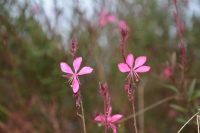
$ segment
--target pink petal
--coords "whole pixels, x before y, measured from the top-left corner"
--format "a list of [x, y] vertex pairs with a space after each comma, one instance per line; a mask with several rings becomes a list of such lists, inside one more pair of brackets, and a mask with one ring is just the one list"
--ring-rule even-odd
[[111, 116], [112, 108], [113, 107], [109, 107], [108, 113], [108, 117], [110, 117]]
[[107, 14], [103, 9], [100, 13], [100, 17], [103, 18], [105, 18]]
[[122, 29], [122, 28], [125, 29], [129, 29], [129, 28], [125, 21], [121, 20], [120, 20], [118, 24], [119, 28]]
[[83, 67], [77, 75], [82, 75], [91, 73], [93, 70], [91, 67], [86, 67], [88, 66], [84, 67]]
[[75, 59], [73, 63], [73, 66], [75, 70], [75, 74], [77, 71], [80, 67], [82, 61], [82, 57], [79, 57]]
[[66, 74], [61, 76], [65, 77], [63, 78], [71, 78], [72, 76], [72, 74]]
[[112, 23], [115, 22], [116, 19], [114, 15], [111, 15], [107, 16], [107, 18], [108, 22]]
[[123, 63], [119, 63], [118, 66], [119, 70], [122, 72], [129, 72], [130, 70], [130, 69], [127, 64]]
[[106, 24], [106, 20], [105, 19], [101, 19], [98, 21], [98, 25], [101, 27], [102, 27]]
[[117, 133], [116, 130], [116, 126], [115, 125], [110, 123], [109, 125], [112, 127], [113, 133]]
[[79, 89], [79, 84], [76, 78], [75, 77], [72, 83], [72, 88], [74, 93], [76, 93]]
[[113, 115], [110, 119], [109, 122], [112, 122], [110, 123], [115, 122], [122, 118], [122, 115], [118, 114], [115, 114], [117, 115]]
[[143, 65], [146, 61], [146, 56], [141, 56], [136, 59], [134, 69]]
[[172, 73], [170, 69], [169, 68], [165, 68], [164, 71], [164, 75], [167, 77], [169, 77]]
[[63, 62], [61, 62], [60, 65], [60, 67], [63, 72], [73, 74], [73, 73], [70, 66], [67, 66], [69, 65]]
[[93, 119], [96, 121], [101, 121], [101, 116], [99, 115]]
[[140, 73], [141, 73], [149, 71], [151, 67], [147, 66], [142, 66], [138, 68], [134, 71]]
[[129, 54], [126, 58], [126, 63], [132, 68], [134, 60], [134, 58], [132, 54]]

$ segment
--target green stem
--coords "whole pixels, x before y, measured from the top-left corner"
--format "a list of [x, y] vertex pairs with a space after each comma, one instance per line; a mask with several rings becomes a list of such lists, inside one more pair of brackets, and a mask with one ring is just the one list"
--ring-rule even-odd
[[136, 115], [135, 111], [134, 98], [134, 89], [132, 92], [132, 100], [131, 98], [133, 112], [134, 124], [135, 132], [138, 133], [136, 119]]
[[83, 123], [84, 133], [86, 133], [85, 118], [84, 115], [84, 110], [82, 102], [82, 100], [80, 101], [81, 105], [82, 117], [81, 117], [83, 121]]
[[79, 91], [79, 96], [78, 96], [80, 99], [80, 105], [81, 109], [81, 113], [80, 115], [77, 111], [77, 115], [81, 117], [83, 122], [83, 125], [84, 133], [86, 133], [85, 119], [84, 114], [84, 110], [82, 102], [81, 93], [81, 91]]
[[[170, 97], [169, 97], [162, 100], [158, 102], [147, 107], [143, 110], [140, 111], [135, 114], [135, 116], [142, 114], [143, 113], [157, 106], [170, 100], [174, 99], [180, 95], [175, 95]], [[132, 118], [133, 117], [134, 117], [133, 113], [132, 115], [127, 116], [127, 117], [122, 119], [117, 122], [120, 123]]]

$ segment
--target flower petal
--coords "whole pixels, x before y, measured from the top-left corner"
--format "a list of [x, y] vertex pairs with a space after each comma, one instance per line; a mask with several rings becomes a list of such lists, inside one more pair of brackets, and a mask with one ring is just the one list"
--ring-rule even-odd
[[79, 84], [76, 78], [75, 77], [72, 83], [72, 88], [74, 93], [78, 92], [79, 88]]
[[94, 120], [97, 121], [101, 121], [101, 116], [99, 115], [95, 117]]
[[118, 24], [120, 30], [121, 29], [129, 29], [129, 27], [126, 23], [125, 21], [121, 20], [120, 20]]
[[105, 19], [101, 19], [98, 21], [98, 25], [101, 27], [102, 27], [106, 24], [106, 20]]
[[77, 75], [82, 75], [91, 73], [93, 70], [91, 67], [85, 66], [87, 67], [83, 67]]
[[113, 133], [117, 133], [116, 130], [116, 126], [115, 125], [110, 123], [109, 125], [110, 125], [113, 131]]
[[103, 9], [100, 13], [100, 17], [105, 18], [107, 14]]
[[72, 74], [66, 74], [61, 76], [65, 77], [63, 78], [71, 78], [72, 76]]
[[60, 65], [60, 67], [63, 72], [73, 74], [72, 70], [70, 66], [67, 66], [69, 65], [64, 62], [61, 62]]
[[106, 117], [110, 118], [112, 110], [112, 107], [109, 107], [108, 114], [108, 116]]
[[139, 73], [148, 72], [149, 71], [151, 67], [149, 66], [142, 66], [138, 68], [134, 71]]
[[132, 68], [134, 60], [134, 58], [132, 54], [129, 54], [126, 58], [126, 63]]
[[123, 63], [119, 63], [118, 66], [119, 70], [122, 72], [129, 72], [130, 70], [130, 69], [127, 64]]
[[114, 15], [108, 15], [107, 18], [108, 22], [112, 23], [115, 22], [116, 19]]
[[118, 114], [115, 114], [117, 115], [113, 115], [110, 119], [109, 122], [112, 122], [110, 123], [115, 122], [122, 118], [122, 115]]
[[82, 57], [79, 57], [75, 59], [73, 63], [73, 65], [75, 72], [75, 74], [80, 67], [82, 61]]
[[141, 56], [136, 59], [134, 69], [139, 67], [143, 65], [146, 61], [146, 56]]

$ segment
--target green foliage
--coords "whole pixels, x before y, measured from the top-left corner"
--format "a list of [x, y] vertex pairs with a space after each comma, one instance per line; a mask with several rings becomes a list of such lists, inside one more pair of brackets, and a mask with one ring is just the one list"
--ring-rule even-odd
[[176, 93], [179, 93], [178, 89], [174, 86], [172, 85], [164, 84], [163, 87], [165, 87], [169, 89], [170, 89]]
[[195, 85], [196, 83], [196, 79], [193, 79], [190, 86], [188, 93], [188, 97], [189, 103], [192, 99], [194, 94]]
[[200, 91], [196, 91], [198, 92], [195, 92], [191, 100], [192, 100], [196, 99], [200, 97]]
[[[186, 69], [185, 82], [182, 80], [180, 64], [181, 60], [178, 45], [178, 36], [170, 36], [169, 28], [175, 26], [174, 20], [170, 6], [172, 6], [170, 0], [168, 5], [159, 5], [156, 1], [152, 0], [147, 2], [138, 0], [134, 2], [121, 0], [117, 2], [107, 1], [99, 1], [93, 4], [94, 13], [92, 17], [88, 18], [85, 11], [79, 7], [79, 4], [74, 3], [65, 9], [60, 9], [55, 1], [55, 6], [58, 11], [55, 19], [58, 20], [54, 27], [53, 20], [49, 19], [44, 13], [42, 7], [40, 11], [34, 14], [30, 11], [32, 4], [30, 3], [21, 4], [16, 0], [9, 1], [3, 0], [0, 3], [0, 102], [0, 132], [39, 132], [58, 133], [69, 132], [78, 133], [82, 132], [82, 127], [77, 111], [71, 88], [66, 79], [62, 77], [59, 62], [66, 62], [72, 67], [72, 57], [69, 51], [69, 39], [74, 38], [78, 39], [79, 45], [77, 56], [83, 57], [82, 66], [86, 65], [91, 66], [94, 70], [91, 74], [80, 78], [83, 101], [88, 132], [102, 133], [104, 129], [93, 122], [92, 118], [103, 111], [103, 100], [98, 91], [98, 82], [107, 82], [109, 87], [109, 92], [111, 96], [111, 103], [114, 113], [122, 113], [124, 117], [128, 116], [132, 113], [124, 86], [126, 82], [126, 74], [122, 74], [118, 69], [117, 64], [123, 61], [120, 48], [120, 39], [117, 22], [107, 24], [103, 27], [98, 27], [99, 11], [102, 9], [116, 16], [118, 20], [123, 20], [130, 26], [130, 34], [126, 44], [126, 54], [132, 53], [135, 58], [142, 55], [147, 56], [147, 65], [151, 66], [151, 71], [147, 74], [141, 74], [141, 78], [147, 81], [143, 94], [138, 95], [136, 89], [135, 101], [137, 110], [142, 96], [144, 97], [145, 107], [152, 105], [174, 94], [181, 94], [178, 98], [164, 103], [153, 109], [145, 112], [144, 122], [145, 124], [145, 132], [154, 132], [171, 133], [178, 130], [183, 123], [199, 109], [199, 96], [200, 98], [199, 83], [200, 76], [198, 73], [200, 66], [199, 58], [200, 54], [199, 42], [200, 34], [200, 18], [193, 16], [191, 22], [192, 28], [185, 26], [183, 37], [188, 41], [187, 50], [188, 65]], [[128, 120], [120, 124], [122, 127], [117, 131], [120, 133], [133, 131], [132, 121]], [[59, 21], [64, 16], [58, 16], [66, 9], [71, 10], [73, 18], [63, 22]], [[163, 73], [166, 61], [169, 61], [174, 74], [170, 77], [166, 77]], [[181, 133], [196, 132], [196, 125], [191, 124]], [[9, 9], [14, 9], [14, 7], [18, 9], [15, 17]], [[61, 27], [64, 22], [69, 29]], [[181, 10], [188, 11], [181, 5], [179, 5]], [[23, 127], [24, 123], [28, 124], [27, 128]], [[181, 92], [179, 92], [177, 86], [181, 87]], [[140, 114], [136, 119], [141, 119]], [[188, 18], [181, 18], [186, 21]]]
[[186, 113], [187, 111], [187, 110], [180, 106], [174, 104], [170, 104], [170, 107], [174, 109], [183, 113]]

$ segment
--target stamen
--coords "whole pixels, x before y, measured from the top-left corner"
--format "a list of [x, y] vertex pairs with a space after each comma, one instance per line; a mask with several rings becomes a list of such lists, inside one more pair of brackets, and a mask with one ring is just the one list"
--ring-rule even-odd
[[137, 75], [137, 80], [135, 81], [139, 80], [138, 81], [140, 80], [143, 81], [137, 73], [135, 71], [136, 77]]
[[129, 73], [125, 80], [129, 78], [131, 74], [132, 73]]

